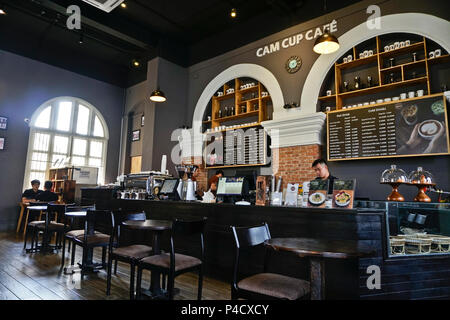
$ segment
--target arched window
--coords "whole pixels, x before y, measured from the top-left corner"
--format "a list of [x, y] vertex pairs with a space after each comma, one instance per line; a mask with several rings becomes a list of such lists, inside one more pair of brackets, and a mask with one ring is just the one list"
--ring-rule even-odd
[[71, 97], [60, 97], [48, 101], [41, 105], [33, 115], [30, 122], [30, 134], [24, 181], [24, 189], [29, 188], [32, 179], [39, 179], [42, 185], [46, 178], [48, 169], [55, 167], [77, 166], [98, 167], [98, 183], [103, 184], [105, 177], [105, 170], [108, 135], [108, 130], [103, 117], [96, 108], [85, 101]]

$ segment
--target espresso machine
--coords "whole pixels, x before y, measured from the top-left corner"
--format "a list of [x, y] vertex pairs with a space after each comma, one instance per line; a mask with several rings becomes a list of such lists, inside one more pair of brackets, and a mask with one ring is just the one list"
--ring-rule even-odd
[[149, 198], [152, 199], [156, 196], [159, 189], [166, 178], [171, 178], [171, 175], [163, 174], [159, 172], [153, 171], [148, 171], [135, 174], [130, 174], [124, 175], [121, 179], [121, 190], [117, 192], [117, 198], [122, 199], [144, 200]]
[[[192, 176], [199, 166], [191, 165], [177, 165], [175, 167], [180, 179], [177, 190], [181, 200], [190, 201], [194, 201], [197, 199], [196, 196], [197, 182], [192, 180]], [[184, 180], [185, 173], [187, 177], [187, 180]]]

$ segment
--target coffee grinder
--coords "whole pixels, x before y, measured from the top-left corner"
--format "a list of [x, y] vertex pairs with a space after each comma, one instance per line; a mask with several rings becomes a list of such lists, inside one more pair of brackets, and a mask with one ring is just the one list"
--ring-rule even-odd
[[183, 179], [186, 172], [186, 167], [182, 165], [176, 165], [175, 168], [179, 176], [179, 181], [177, 189], [178, 194], [181, 200], [183, 200], [185, 199], [185, 195], [184, 190], [185, 190], [184, 185], [184, 181]]
[[186, 168], [187, 179], [186, 183], [186, 187], [185, 200], [188, 201], [195, 201], [196, 197], [195, 193], [196, 191], [197, 183], [196, 181], [192, 181], [192, 177], [194, 173], [198, 168], [197, 166], [193, 165], [187, 165]]

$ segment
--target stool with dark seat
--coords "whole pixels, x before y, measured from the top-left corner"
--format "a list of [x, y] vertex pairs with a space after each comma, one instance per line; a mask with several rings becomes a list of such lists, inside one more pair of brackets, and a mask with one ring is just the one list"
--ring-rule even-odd
[[[75, 225], [74, 224], [74, 218], [68, 219], [64, 213], [63, 220], [64, 228], [65, 232], [62, 238], [62, 253], [61, 268], [63, 268], [65, 263], [65, 254], [66, 240], [72, 240], [74, 237], [79, 236], [84, 234], [84, 229], [74, 229]], [[66, 213], [72, 212], [92, 210], [96, 209], [95, 205], [88, 206], [70, 206], [66, 207]], [[72, 241], [69, 241], [68, 251], [69, 253]], [[73, 266], [73, 261], [72, 264]]]
[[[58, 222], [58, 217], [63, 218], [66, 207], [66, 204], [59, 204], [49, 203], [47, 207], [46, 220], [43, 224], [37, 224], [36, 228], [38, 232], [34, 234], [37, 236], [41, 230], [43, 234], [42, 246], [47, 247], [49, 240], [50, 235], [54, 233], [57, 235], [56, 240], [56, 248], [61, 248], [61, 241], [65, 232], [67, 229], [63, 223]], [[48, 248], [42, 248], [45, 250]]]
[[[42, 216], [42, 210], [34, 210], [29, 208], [36, 207], [44, 207], [48, 206], [46, 202], [33, 202], [28, 204], [28, 206], [26, 209], [26, 216], [24, 228], [24, 245], [23, 249], [26, 249], [27, 252], [32, 252], [36, 251], [35, 244], [36, 234], [38, 233], [37, 226], [45, 224], [45, 220], [41, 220]], [[31, 247], [27, 250], [26, 247], [27, 241], [30, 234], [32, 238]], [[39, 212], [39, 217], [35, 220], [28, 222], [31, 215], [31, 219], [35, 219], [38, 212]]]
[[[203, 275], [204, 253], [204, 231], [207, 219], [205, 216], [202, 220], [185, 221], [177, 219], [173, 221], [170, 238], [170, 253], [163, 253], [147, 257], [142, 259], [138, 262], [137, 287], [137, 298], [139, 299], [141, 295], [141, 287], [142, 273], [144, 269], [150, 270], [152, 272], [156, 271], [163, 274], [163, 277], [168, 276], [168, 296], [169, 300], [173, 300], [174, 292], [174, 287], [175, 277], [186, 272], [198, 271], [198, 290], [197, 299], [201, 301], [202, 293]], [[174, 239], [180, 236], [184, 237], [199, 236], [200, 248], [200, 255], [197, 257], [175, 253]]]
[[233, 278], [231, 286], [231, 297], [234, 301], [239, 298], [250, 299], [282, 299], [295, 300], [307, 298], [310, 291], [310, 283], [307, 281], [279, 274], [267, 272], [268, 266], [268, 258], [269, 248], [265, 248], [264, 265], [264, 269], [263, 273], [259, 273], [242, 279], [238, 281], [238, 275], [240, 252], [241, 248], [253, 248], [264, 243], [267, 240], [271, 238], [268, 225], [265, 223], [259, 226], [249, 227], [239, 227], [231, 226], [234, 237], [236, 247], [234, 267]]
[[[112, 267], [112, 261], [115, 260], [114, 275], [117, 271], [117, 261], [124, 262], [130, 264], [130, 300], [134, 300], [135, 296], [134, 292], [135, 274], [136, 266], [139, 260], [152, 254], [152, 247], [147, 245], [139, 244], [133, 244], [126, 246], [120, 246], [120, 238], [122, 225], [122, 221], [130, 220], [137, 221], [146, 221], [146, 212], [141, 212], [139, 213], [132, 213], [121, 215], [119, 219], [116, 219], [116, 226], [114, 234], [116, 238], [116, 247], [110, 246], [110, 251], [108, 256], [107, 285], [106, 294], [110, 296]], [[120, 216], [116, 213], [116, 217]]]
[[74, 262], [75, 252], [77, 245], [83, 248], [83, 256], [81, 266], [81, 275], [82, 279], [88, 267], [93, 267], [88, 265], [88, 260], [92, 259], [88, 255], [88, 251], [92, 252], [95, 247], [102, 247], [102, 262], [101, 267], [106, 267], [106, 252], [113, 243], [113, 236], [115, 221], [113, 212], [108, 210], [87, 210], [85, 220], [83, 234], [75, 236], [70, 239], [73, 244], [71, 264], [73, 266]]

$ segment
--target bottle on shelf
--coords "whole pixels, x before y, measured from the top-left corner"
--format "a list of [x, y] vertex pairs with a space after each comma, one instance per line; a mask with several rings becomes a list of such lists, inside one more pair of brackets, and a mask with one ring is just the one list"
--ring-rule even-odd
[[389, 66], [392, 67], [394, 66], [395, 60], [394, 58], [390, 58], [389, 61]]
[[225, 117], [229, 116], [229, 114], [228, 107], [225, 107], [225, 114], [224, 112], [225, 116]]
[[218, 118], [222, 118], [222, 111], [221, 108], [218, 112]]
[[390, 83], [394, 83], [395, 81], [394, 73], [390, 73], [389, 81]]
[[367, 77], [367, 85], [368, 87], [372, 87], [373, 82], [372, 84], [372, 78], [369, 74]]
[[416, 62], [417, 60], [417, 53], [415, 52], [412, 53], [413, 61], [411, 62]]
[[355, 79], [355, 83], [354, 87], [356, 91], [357, 90], [361, 89], [360, 77], [358, 76], [356, 76]]
[[344, 81], [343, 85], [344, 83], [344, 92], [350, 91], [349, 90], [349, 83], [346, 81]]

